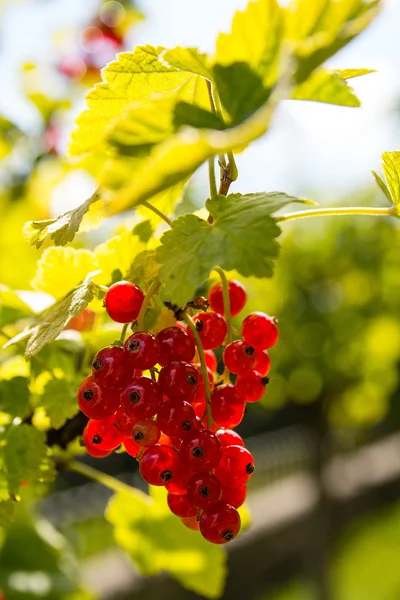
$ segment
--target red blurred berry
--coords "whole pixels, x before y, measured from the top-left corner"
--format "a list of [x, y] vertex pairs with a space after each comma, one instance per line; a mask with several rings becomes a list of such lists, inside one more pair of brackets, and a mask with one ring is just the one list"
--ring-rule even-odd
[[237, 426], [242, 421], [245, 410], [245, 399], [240, 396], [235, 386], [231, 385], [221, 385], [214, 390], [211, 399], [211, 411], [213, 419], [218, 426], [221, 427], [232, 428]]
[[201, 430], [188, 433], [183, 440], [180, 450], [180, 457], [184, 466], [196, 472], [208, 471], [216, 467], [221, 459], [222, 453], [222, 446], [215, 434], [207, 430]]
[[132, 429], [132, 436], [137, 445], [141, 447], [149, 447], [153, 445], [159, 441], [161, 434], [161, 430], [158, 424], [153, 420], [141, 420], [135, 423]]
[[144, 296], [143, 292], [139, 286], [131, 282], [123, 281], [119, 281], [109, 287], [104, 299], [104, 303], [107, 313], [113, 321], [120, 323], [128, 323], [135, 320], [138, 315], [143, 302]]
[[215, 469], [215, 475], [223, 486], [231, 488], [235, 488], [246, 484], [251, 477], [254, 471], [254, 461], [250, 452], [244, 447], [234, 445], [232, 446], [224, 447], [221, 460]]
[[158, 345], [155, 336], [148, 332], [140, 331], [133, 334], [125, 341], [124, 350], [129, 366], [134, 369], [146, 370], [154, 367], [158, 361]]
[[194, 472], [186, 468], [181, 462], [179, 457], [174, 472], [174, 478], [165, 484], [166, 489], [173, 494], [177, 495], [186, 494], [189, 481], [194, 474]]
[[124, 446], [127, 453], [133, 457], [136, 458], [139, 453], [142, 449], [142, 447], [137, 444], [135, 440], [130, 437], [124, 437], [122, 441]]
[[155, 445], [147, 449], [141, 458], [139, 470], [142, 477], [149, 485], [162, 486], [173, 479], [175, 470], [178, 463], [178, 454], [169, 446], [155, 444]]
[[221, 486], [218, 480], [214, 475], [206, 473], [198, 473], [193, 475], [188, 484], [187, 493], [188, 498], [192, 505], [198, 508], [203, 509], [218, 501], [221, 496]]
[[170, 437], [178, 437], [180, 438], [188, 432], [198, 428], [196, 421], [196, 414], [192, 406], [187, 402], [176, 400], [166, 400], [158, 410], [157, 418], [157, 422], [162, 431]]
[[136, 420], [152, 418], [157, 413], [163, 402], [162, 393], [157, 383], [149, 378], [143, 377], [134, 377], [129, 385], [121, 392], [121, 405], [126, 414]]
[[[246, 303], [247, 297], [244, 286], [238, 280], [232, 280], [228, 282], [228, 287], [230, 303], [230, 311], [232, 316], [239, 314], [243, 309]], [[208, 294], [208, 299], [212, 310], [222, 315], [225, 314], [222, 283], [220, 281], [213, 284], [210, 288]]]
[[238, 376], [235, 385], [239, 394], [246, 399], [246, 401], [251, 403], [259, 401], [264, 395], [266, 390], [266, 386], [268, 382], [268, 377], [264, 377], [258, 372], [254, 370], [250, 370]]
[[169, 436], [165, 435], [162, 431], [158, 442], [161, 445], [167, 445], [172, 447], [173, 445], [172, 441]]
[[159, 332], [156, 338], [158, 343], [159, 351], [159, 356], [158, 363], [162, 366], [174, 361], [180, 361], [191, 362], [195, 354], [195, 345], [192, 339], [185, 330], [179, 327], [169, 327]]
[[104, 419], [98, 420], [89, 419], [89, 420], [84, 431], [84, 442], [90, 445], [94, 445], [98, 449], [102, 451], [111, 451], [118, 447], [122, 442], [122, 435], [115, 429], [114, 424], [113, 417], [109, 417]]
[[[219, 314], [215, 312], [202, 312], [197, 314], [192, 318], [198, 332], [200, 339], [205, 350], [218, 348], [223, 343], [227, 333], [227, 326], [224, 318]], [[193, 339], [193, 335], [189, 328], [188, 333]]]
[[217, 367], [217, 359], [213, 351], [211, 350], [204, 350], [204, 354], [207, 367], [210, 369], [213, 374], [216, 371]]
[[87, 452], [91, 457], [98, 458], [104, 458], [108, 456], [113, 452], [111, 451], [107, 451], [98, 449], [95, 445], [90, 443], [86, 440], [84, 435], [83, 439], [85, 447]]
[[88, 376], [81, 384], [78, 389], [77, 396], [79, 408], [87, 417], [94, 419], [102, 419], [113, 415], [119, 407], [119, 393], [108, 389], [101, 388], [96, 382], [92, 376]]
[[241, 522], [240, 516], [237, 510], [233, 507], [228, 505], [220, 501], [203, 511], [200, 520], [200, 532], [207, 541], [217, 544], [224, 544], [234, 539], [240, 530]]
[[200, 526], [199, 519], [198, 521], [197, 516], [198, 515], [186, 518], [181, 518], [181, 522], [188, 528], [192, 530], [197, 531], [199, 530]]
[[74, 330], [82, 332], [86, 331], [90, 331], [93, 327], [96, 317], [96, 313], [89, 309], [84, 309], [78, 316], [72, 317], [64, 328], [66, 330]]
[[238, 375], [254, 367], [256, 361], [255, 354], [255, 349], [241, 340], [237, 340], [227, 345], [223, 353], [223, 360], [226, 368], [232, 373]]
[[163, 393], [171, 399], [189, 401], [195, 394], [199, 386], [200, 376], [196, 368], [189, 363], [181, 361], [176, 361], [169, 363], [162, 368], [159, 374], [158, 382]]
[[242, 336], [245, 342], [257, 349], [262, 350], [270, 348], [277, 342], [279, 333], [277, 325], [276, 319], [261, 312], [255, 312], [250, 314], [243, 320], [242, 327]]
[[171, 493], [168, 493], [167, 498], [168, 507], [174, 515], [184, 518], [192, 517], [197, 515], [197, 508], [192, 505], [189, 500], [187, 494], [179, 495], [175, 495]]
[[117, 410], [114, 416], [114, 425], [117, 430], [123, 436], [132, 438], [132, 429], [136, 421], [136, 420], [126, 413], [122, 407]]
[[244, 447], [244, 442], [240, 435], [236, 432], [230, 429], [219, 429], [216, 434], [221, 443], [223, 447], [234, 445], [236, 445]]
[[234, 488], [230, 488], [222, 486], [222, 491], [221, 500], [227, 504], [237, 509], [242, 506], [246, 499], [247, 493], [247, 489], [245, 485], [238, 487]]
[[109, 346], [100, 350], [95, 356], [92, 363], [92, 374], [97, 383], [102, 387], [116, 390], [121, 389], [127, 384], [131, 376], [125, 353], [121, 347], [115, 346]]
[[271, 364], [271, 360], [267, 350], [256, 350], [255, 357], [255, 363], [253, 368], [257, 371], [263, 376], [267, 375], [270, 369]]

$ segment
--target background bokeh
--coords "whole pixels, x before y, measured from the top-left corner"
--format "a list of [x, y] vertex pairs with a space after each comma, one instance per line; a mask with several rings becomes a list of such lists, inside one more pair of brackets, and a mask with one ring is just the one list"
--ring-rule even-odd
[[[269, 389], [261, 404], [252, 406], [241, 429], [256, 457], [257, 476], [253, 478], [249, 501], [254, 523], [230, 548], [226, 599], [278, 600], [397, 600], [400, 595], [400, 431], [400, 319], [400, 244], [398, 223], [371, 216], [286, 223], [282, 240], [282, 250], [274, 278], [268, 281], [246, 280], [250, 300], [246, 310], [263, 310], [280, 318], [280, 344], [271, 352], [273, 364]], [[26, 220], [48, 218], [81, 203], [93, 190], [91, 175], [64, 162], [66, 142], [75, 115], [82, 108], [84, 92], [100, 77], [95, 68], [81, 78], [67, 78], [60, 67], [64, 57], [84, 51], [81, 32], [101, 9], [98, 0], [32, 0], [1, 3], [0, 75], [3, 92], [0, 96], [0, 292], [5, 293], [8, 287], [25, 290], [45, 290], [35, 269], [40, 252], [25, 243], [21, 230]], [[232, 191], [278, 190], [314, 199], [321, 204], [384, 205], [385, 199], [372, 180], [371, 169], [379, 170], [381, 152], [396, 148], [400, 130], [400, 47], [397, 43], [400, 3], [390, 0], [371, 27], [331, 62], [332, 67], [370, 67], [379, 71], [353, 84], [364, 105], [359, 109], [286, 102], [279, 110], [270, 133], [238, 158], [240, 176]], [[183, 599], [196, 597], [168, 578], [141, 579], [114, 544], [110, 527], [101, 517], [109, 492], [74, 475], [62, 475], [52, 494], [35, 504], [36, 515], [46, 517], [48, 529], [36, 538], [23, 515], [0, 549], [0, 564], [12, 565], [21, 581], [19, 598], [58, 598], [71, 597]], [[228, 28], [233, 12], [247, 3], [243, 0], [193, 3], [182, 0], [125, 2], [124, 44], [196, 45], [211, 52], [217, 31]], [[202, 205], [207, 191], [206, 173], [201, 169], [177, 211]], [[75, 247], [96, 246], [122, 225], [114, 220], [76, 238]], [[115, 455], [104, 462], [104, 469], [119, 476], [132, 471], [132, 462]], [[54, 574], [50, 588], [33, 575], [27, 588], [21, 572], [43, 569]], [[59, 560], [70, 561], [70, 581], [79, 579], [87, 592], [72, 592], [68, 577], [59, 575]], [[22, 368], [16, 357], [0, 355], [0, 375]], [[59, 529], [71, 545], [56, 556], [57, 534], [48, 523]], [[47, 566], [34, 560], [42, 553]], [[35, 296], [35, 302], [46, 302], [46, 297]]]

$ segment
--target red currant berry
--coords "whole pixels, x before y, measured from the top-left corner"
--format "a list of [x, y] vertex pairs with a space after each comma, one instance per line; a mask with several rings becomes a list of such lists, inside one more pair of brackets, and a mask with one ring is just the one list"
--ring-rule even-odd
[[172, 439], [171, 441], [170, 437], [161, 432], [161, 434], [158, 443], [161, 445], [173, 446]]
[[194, 474], [194, 472], [190, 470], [183, 466], [179, 458], [174, 472], [174, 476], [172, 480], [168, 481], [165, 485], [166, 489], [173, 494], [177, 495], [186, 494], [189, 481]]
[[132, 432], [132, 436], [137, 445], [141, 447], [149, 447], [155, 444], [159, 441], [161, 434], [161, 430], [159, 426], [155, 421], [151, 420], [140, 420], [133, 425]]
[[168, 493], [167, 498], [168, 507], [174, 515], [184, 518], [192, 517], [197, 515], [197, 508], [192, 505], [188, 499], [187, 494], [179, 495]]
[[125, 412], [123, 408], [119, 408], [117, 412], [115, 413], [114, 418], [114, 425], [118, 432], [124, 437], [132, 437], [132, 429], [136, 421], [136, 420], [127, 414]]
[[162, 368], [159, 374], [158, 382], [163, 393], [169, 398], [177, 400], [184, 400], [189, 401], [195, 394], [198, 388], [200, 379], [199, 373], [195, 367], [189, 363], [181, 361], [175, 361], [170, 363], [169, 363]]
[[112, 285], [111, 285], [105, 295], [104, 304], [109, 317], [114, 321], [120, 323], [128, 323], [135, 320], [138, 315], [144, 299], [144, 295], [140, 287], [131, 282], [124, 281], [120, 281]]
[[85, 446], [87, 441], [88, 444], [96, 446], [100, 451], [111, 451], [118, 447], [122, 442], [122, 437], [114, 426], [113, 416], [104, 419], [98, 420], [89, 419], [89, 420], [85, 429], [84, 436]]
[[263, 377], [259, 372], [252, 370], [244, 373], [237, 378], [235, 385], [239, 394], [244, 397], [247, 402], [252, 403], [256, 402], [262, 399], [266, 391], [266, 386], [269, 380], [268, 377]]
[[163, 402], [162, 393], [157, 383], [146, 377], [134, 377], [129, 385], [125, 388], [121, 394], [121, 404], [123, 409], [127, 415], [136, 420], [144, 419], [148, 419], [154, 416], [158, 411]]
[[181, 522], [188, 528], [192, 530], [197, 531], [199, 530], [200, 526], [199, 520], [197, 518], [197, 514], [196, 516], [185, 518], [181, 518]]
[[267, 350], [256, 350], [255, 357], [255, 361], [254, 370], [258, 371], [262, 376], [266, 376], [270, 370], [271, 362], [269, 355]]
[[148, 332], [144, 332], [140, 331], [133, 334], [127, 339], [124, 345], [124, 350], [129, 366], [134, 369], [146, 370], [155, 366], [158, 361], [158, 345], [155, 336]]
[[[196, 314], [193, 318], [194, 323], [198, 332], [200, 339], [205, 350], [218, 348], [223, 342], [227, 333], [227, 326], [224, 318], [219, 314], [215, 312], [202, 312]], [[193, 339], [193, 335], [189, 328], [188, 333]]]
[[246, 343], [259, 350], [267, 349], [275, 345], [278, 339], [279, 332], [278, 329], [276, 319], [261, 312], [255, 312], [250, 314], [243, 320], [242, 327], [242, 336]]
[[196, 395], [190, 402], [194, 410], [197, 417], [201, 419], [202, 419], [206, 410], [206, 399], [204, 395], [199, 395], [197, 392]]
[[185, 330], [179, 327], [169, 327], [159, 332], [156, 339], [159, 347], [159, 358], [158, 362], [162, 366], [174, 361], [181, 361], [190, 362], [193, 358], [195, 354], [195, 345], [192, 339]]
[[75, 330], [80, 332], [89, 331], [93, 328], [94, 323], [96, 319], [96, 313], [89, 309], [84, 309], [80, 314], [70, 319], [67, 324], [64, 328], [66, 330]]
[[[228, 287], [230, 303], [230, 311], [232, 316], [239, 314], [243, 309], [246, 303], [247, 297], [244, 286], [238, 280], [232, 280], [228, 282]], [[210, 288], [208, 294], [208, 299], [212, 310], [222, 315], [225, 314], [222, 283], [220, 281], [213, 284]]]
[[77, 396], [79, 407], [83, 414], [92, 419], [102, 419], [110, 416], [114, 414], [118, 408], [119, 404], [119, 394], [107, 389], [102, 389], [96, 382], [92, 376], [88, 376], [81, 384], [78, 389]]
[[221, 460], [215, 470], [215, 475], [223, 486], [231, 488], [239, 487], [246, 484], [254, 472], [254, 461], [252, 455], [247, 449], [240, 446], [233, 445], [233, 446], [224, 447]]
[[245, 485], [235, 488], [222, 487], [222, 493], [221, 500], [227, 504], [237, 509], [242, 506], [246, 499], [247, 493], [247, 489]]
[[117, 346], [110, 346], [102, 349], [95, 355], [92, 364], [92, 374], [97, 383], [102, 387], [117, 390], [123, 388], [128, 382], [131, 376], [125, 354], [122, 348]]
[[123, 439], [123, 444], [127, 453], [133, 457], [136, 458], [139, 453], [142, 449], [142, 447], [137, 444], [135, 440], [134, 440], [130, 437], [126, 437], [124, 438]]
[[216, 467], [221, 458], [222, 452], [222, 446], [215, 434], [205, 429], [198, 431], [194, 431], [187, 434], [183, 440], [180, 450], [180, 457], [183, 464], [187, 468], [196, 472], [208, 471]]
[[240, 435], [236, 432], [230, 429], [219, 429], [216, 434], [221, 443], [223, 448], [232, 445], [236, 445], [244, 447], [244, 442]]
[[207, 541], [217, 544], [224, 544], [234, 539], [240, 530], [241, 522], [240, 516], [237, 510], [233, 507], [228, 505], [221, 501], [219, 501], [203, 511], [200, 520], [200, 532]]
[[188, 498], [191, 504], [198, 508], [203, 509], [216, 502], [221, 498], [221, 486], [218, 480], [214, 475], [206, 473], [198, 473], [193, 475], [188, 484], [187, 493]]
[[177, 400], [166, 400], [158, 410], [157, 418], [157, 422], [162, 431], [170, 437], [183, 437], [188, 432], [197, 429], [196, 416], [194, 409], [188, 402]]
[[217, 359], [213, 351], [211, 350], [205, 350], [204, 353], [206, 364], [213, 374], [216, 371], [217, 367]]
[[212, 416], [216, 424], [220, 427], [233, 428], [240, 424], [243, 418], [245, 410], [245, 401], [239, 394], [234, 385], [221, 385], [214, 390], [211, 399], [211, 410]]
[[86, 450], [89, 455], [95, 458], [104, 458], [110, 455], [112, 451], [106, 451], [98, 449], [94, 444], [92, 444], [85, 439], [85, 435], [83, 435], [83, 439]]
[[174, 473], [178, 463], [178, 455], [171, 447], [158, 444], [157, 444], [147, 449], [141, 458], [139, 470], [142, 477], [145, 481], [151, 485], [159, 486], [163, 486], [174, 477]]
[[238, 375], [254, 367], [256, 359], [255, 356], [255, 349], [241, 340], [236, 340], [226, 346], [223, 355], [223, 360], [226, 368], [232, 373]]

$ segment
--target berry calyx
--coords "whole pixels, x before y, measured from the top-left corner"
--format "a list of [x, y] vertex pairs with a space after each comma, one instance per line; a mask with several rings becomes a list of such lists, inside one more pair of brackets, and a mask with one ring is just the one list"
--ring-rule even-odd
[[146, 450], [140, 460], [139, 470], [142, 477], [149, 485], [162, 486], [173, 479], [176, 467], [177, 467], [177, 453], [169, 446], [156, 444]]
[[[230, 280], [228, 283], [228, 288], [230, 303], [230, 311], [232, 316], [235, 316], [241, 312], [246, 304], [247, 296], [244, 286], [238, 280]], [[208, 299], [212, 310], [222, 315], [225, 315], [224, 307], [222, 282], [218, 281], [211, 286], [208, 293]]]
[[200, 376], [197, 370], [192, 364], [181, 361], [174, 361], [164, 366], [160, 372], [158, 382], [163, 394], [165, 394], [168, 398], [182, 401], [186, 400], [189, 401], [195, 394], [198, 388], [200, 380]]
[[[224, 318], [219, 314], [215, 312], [201, 312], [194, 315], [193, 320], [197, 330], [204, 349], [207, 350], [218, 348], [223, 343], [227, 333], [227, 326]], [[189, 329], [188, 334], [192, 337], [194, 336]]]
[[244, 447], [244, 442], [240, 435], [236, 432], [230, 429], [220, 429], [216, 431], [216, 435], [220, 441], [223, 447], [231, 446], [232, 445], [236, 445]]
[[234, 539], [240, 530], [241, 522], [240, 516], [237, 510], [233, 507], [221, 501], [219, 501], [210, 507], [204, 510], [200, 519], [200, 531], [203, 537], [211, 543], [220, 544], [226, 543]]
[[100, 350], [95, 356], [92, 362], [92, 374], [96, 382], [102, 387], [117, 390], [122, 388], [126, 385], [130, 378], [126, 356], [122, 348], [117, 346], [109, 346]]
[[263, 376], [258, 372], [254, 370], [250, 370], [238, 376], [235, 385], [239, 394], [246, 399], [246, 401], [251, 403], [259, 401], [264, 395], [268, 381], [268, 377]]
[[146, 370], [154, 367], [158, 361], [158, 344], [154, 335], [148, 332], [141, 331], [133, 334], [125, 341], [124, 350], [127, 362], [132, 369]]
[[149, 447], [155, 444], [159, 441], [161, 434], [161, 430], [156, 421], [150, 420], [140, 420], [136, 422], [133, 426], [132, 431], [132, 437], [138, 446], [143, 447]]
[[118, 408], [119, 404], [119, 398], [118, 393], [100, 387], [98, 383], [94, 380], [93, 376], [88, 376], [81, 384], [78, 389], [77, 396], [79, 408], [86, 417], [93, 419], [103, 419], [114, 414]]
[[189, 500], [187, 494], [181, 495], [176, 495], [168, 492], [167, 499], [168, 507], [174, 515], [184, 518], [193, 517], [197, 515], [197, 509]]
[[158, 345], [159, 353], [158, 363], [162, 366], [164, 366], [169, 363], [175, 361], [191, 362], [195, 355], [195, 345], [193, 340], [184, 329], [177, 327], [168, 327], [159, 332], [156, 337]]
[[158, 384], [149, 378], [141, 376], [133, 378], [131, 383], [123, 390], [120, 397], [121, 401], [121, 405], [126, 414], [136, 420], [152, 418], [157, 413], [163, 402], [163, 398], [162, 393]]
[[162, 405], [158, 411], [157, 418], [157, 422], [163, 433], [171, 437], [182, 437], [189, 432], [199, 428], [196, 421], [196, 414], [194, 408], [187, 402], [176, 400], [168, 400], [162, 404]]
[[245, 399], [239, 395], [237, 388], [233, 385], [221, 385], [214, 390], [211, 397], [211, 411], [213, 419], [218, 426], [219, 427], [233, 428], [240, 424], [243, 418], [245, 410]]
[[279, 332], [275, 318], [261, 312], [255, 312], [250, 314], [243, 320], [242, 327], [242, 336], [246, 343], [259, 350], [267, 349], [273, 346], [278, 340]]
[[254, 461], [250, 452], [244, 447], [234, 445], [223, 448], [222, 457], [215, 469], [215, 475], [223, 486], [231, 488], [239, 487], [246, 484], [251, 477], [254, 471]]
[[218, 480], [214, 475], [206, 473], [197, 473], [190, 478], [187, 489], [187, 497], [191, 504], [200, 509], [204, 509], [216, 502], [220, 499], [222, 491], [221, 486]]
[[241, 340], [236, 340], [226, 346], [223, 355], [223, 360], [226, 368], [232, 373], [238, 375], [254, 367], [256, 361], [255, 350], [252, 346], [250, 346]]
[[184, 438], [180, 450], [180, 457], [183, 465], [194, 472], [209, 471], [217, 466], [222, 456], [222, 447], [220, 442], [216, 435], [210, 431], [204, 430], [189, 432]]
[[135, 320], [138, 315], [144, 299], [144, 294], [140, 287], [131, 282], [125, 281], [119, 281], [109, 287], [104, 299], [104, 304], [109, 317], [114, 321], [120, 323], [128, 323]]

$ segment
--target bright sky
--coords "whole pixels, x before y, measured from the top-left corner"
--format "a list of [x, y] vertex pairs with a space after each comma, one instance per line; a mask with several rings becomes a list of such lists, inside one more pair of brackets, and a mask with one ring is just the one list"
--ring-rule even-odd
[[[352, 82], [363, 103], [362, 109], [332, 107], [324, 104], [286, 101], [278, 111], [271, 132], [239, 157], [240, 181], [231, 191], [269, 191], [277, 189], [295, 194], [311, 194], [322, 203], [333, 200], [340, 192], [356, 188], [371, 181], [370, 169], [379, 170], [381, 152], [400, 148], [400, 113], [394, 113], [400, 102], [400, 45], [399, 40], [400, 0], [387, 0], [382, 14], [366, 32], [331, 61], [331, 66], [338, 68], [365, 67], [377, 69], [377, 73]], [[2, 93], [0, 97], [0, 111], [28, 128], [34, 125], [34, 112], [23, 99], [19, 91], [18, 66], [25, 61], [41, 62], [53, 49], [53, 37], [57, 30], [87, 23], [96, 5], [96, 0], [46, 0], [31, 2], [27, 1], [7, 2], [2, 21], [2, 37], [0, 51], [0, 79], [2, 83]], [[139, 6], [148, 19], [133, 32], [132, 44], [152, 43], [172, 47], [176, 45], [197, 46], [205, 50], [212, 50], [217, 31], [228, 30], [231, 18], [236, 9], [245, 7], [246, 0], [140, 0]]]

